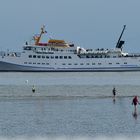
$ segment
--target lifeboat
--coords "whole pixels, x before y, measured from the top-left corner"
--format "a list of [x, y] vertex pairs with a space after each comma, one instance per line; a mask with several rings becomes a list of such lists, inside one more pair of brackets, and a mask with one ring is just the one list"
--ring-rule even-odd
[[47, 42], [49, 43], [60, 44], [65, 44], [65, 42], [66, 41], [62, 40], [51, 39]]

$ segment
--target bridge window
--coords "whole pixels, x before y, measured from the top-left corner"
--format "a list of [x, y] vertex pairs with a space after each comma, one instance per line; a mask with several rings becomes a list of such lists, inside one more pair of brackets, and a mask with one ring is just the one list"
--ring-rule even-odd
[[32, 58], [32, 55], [29, 55], [29, 58]]
[[63, 56], [59, 56], [60, 59], [63, 59]]

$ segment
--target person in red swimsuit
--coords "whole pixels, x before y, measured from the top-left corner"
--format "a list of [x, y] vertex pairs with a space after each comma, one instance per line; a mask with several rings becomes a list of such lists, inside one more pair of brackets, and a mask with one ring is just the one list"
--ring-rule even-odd
[[140, 104], [137, 96], [135, 96], [132, 101], [132, 105], [134, 105], [135, 111], [136, 113], [137, 105]]

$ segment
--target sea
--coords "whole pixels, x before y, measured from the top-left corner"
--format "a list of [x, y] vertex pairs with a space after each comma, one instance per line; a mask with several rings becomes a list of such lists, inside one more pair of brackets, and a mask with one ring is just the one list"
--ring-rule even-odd
[[[137, 112], [134, 112], [134, 107], [132, 104], [132, 100], [135, 95], [140, 96], [140, 72], [51, 72], [34, 72], [36, 73], [28, 72], [1, 72], [0, 75], [0, 137], [10, 139], [19, 138], [31, 138], [66, 139], [99, 138], [103, 137], [112, 139], [116, 137], [135, 138], [140, 137], [140, 106], [137, 106]], [[114, 101], [112, 93], [113, 86], [116, 88], [116, 97]], [[35, 88], [35, 92], [31, 92], [33, 87]]]

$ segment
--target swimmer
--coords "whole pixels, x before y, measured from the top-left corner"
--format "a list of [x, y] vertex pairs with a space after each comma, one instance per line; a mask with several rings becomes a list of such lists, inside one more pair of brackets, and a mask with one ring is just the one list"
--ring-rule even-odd
[[116, 96], [116, 91], [115, 86], [112, 91], [113, 95], [114, 100]]
[[34, 94], [35, 92], [35, 86], [33, 84], [32, 91]]

